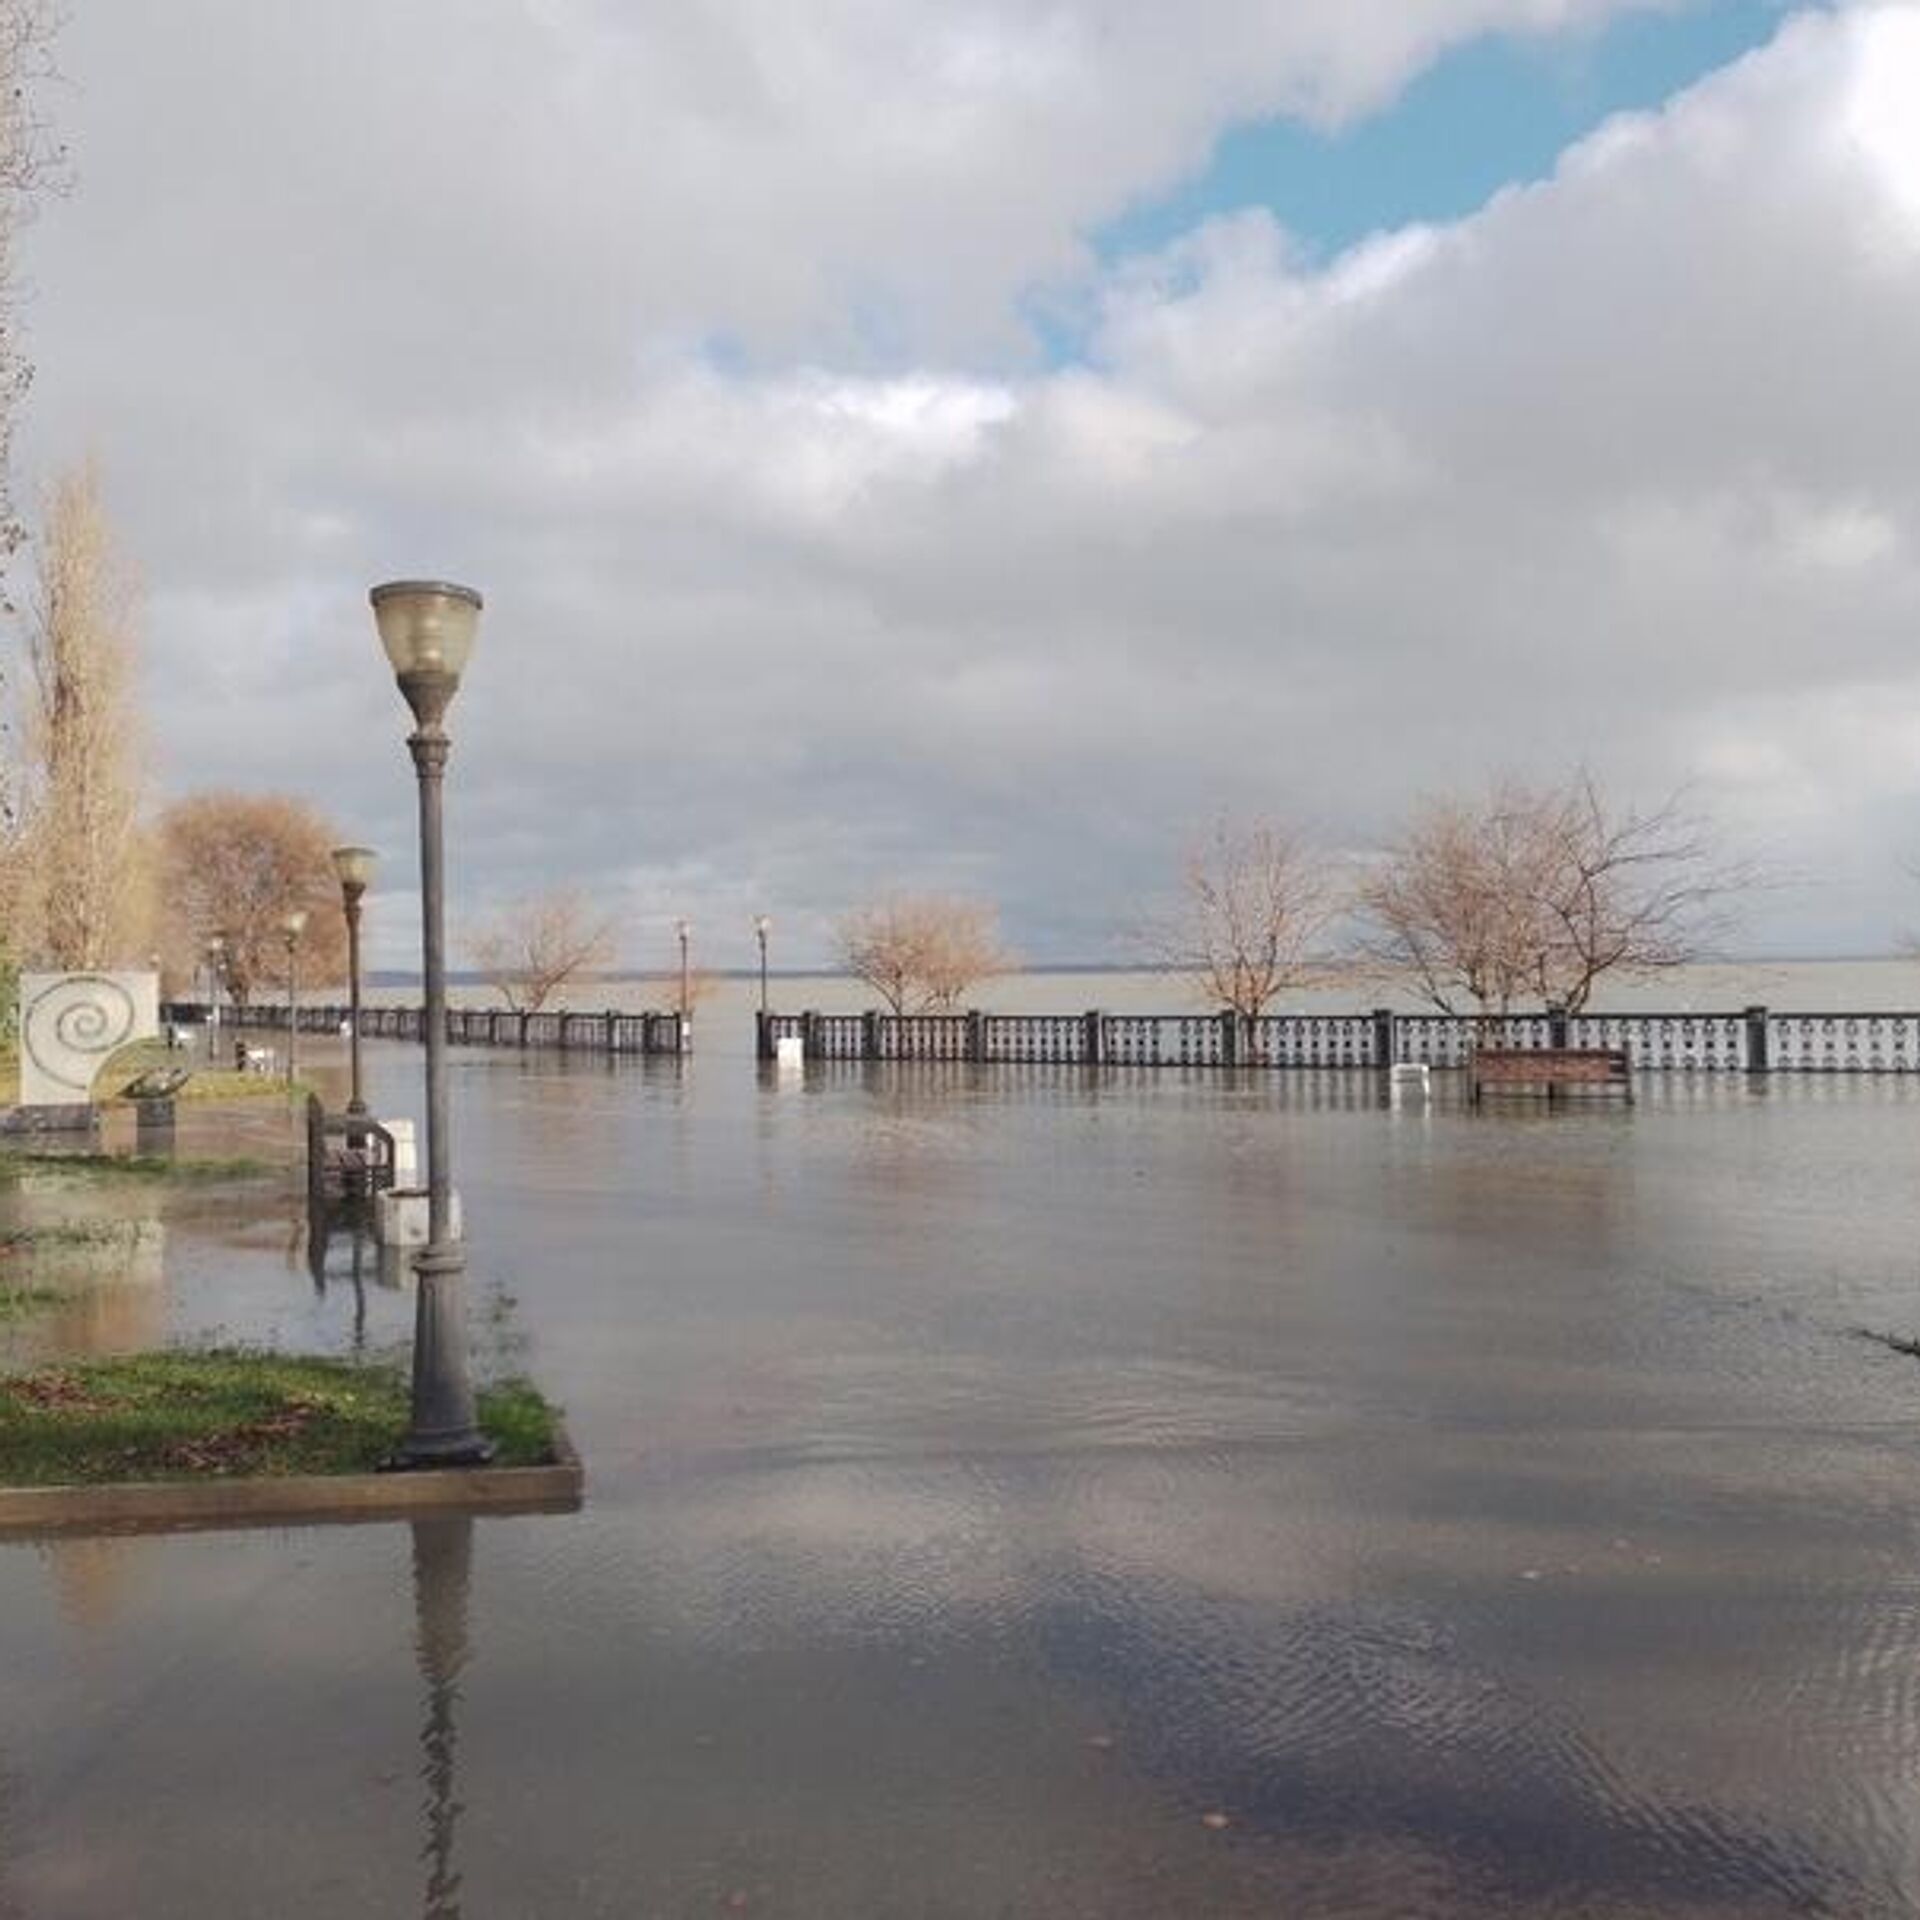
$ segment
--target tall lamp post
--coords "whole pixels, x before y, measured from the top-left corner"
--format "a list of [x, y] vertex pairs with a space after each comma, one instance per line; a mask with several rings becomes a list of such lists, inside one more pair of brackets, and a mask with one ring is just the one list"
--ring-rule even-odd
[[417, 726], [408, 741], [418, 778], [426, 1057], [426, 1150], [429, 1202], [428, 1244], [416, 1260], [417, 1285], [410, 1427], [395, 1456], [396, 1466], [424, 1468], [471, 1464], [489, 1458], [493, 1449], [478, 1429], [469, 1364], [464, 1291], [465, 1257], [452, 1232], [445, 1037], [446, 999], [442, 797], [450, 741], [442, 723], [471, 650], [483, 601], [468, 587], [433, 581], [401, 581], [375, 586], [369, 594], [381, 640]]
[[220, 973], [226, 945], [223, 933], [216, 932], [208, 939], [205, 949], [208, 969], [209, 997], [207, 1032], [207, 1052], [210, 1065], [214, 1059], [218, 1040]]
[[363, 847], [344, 847], [333, 849], [330, 857], [340, 883], [348, 938], [349, 977], [350, 1093], [347, 1109], [349, 1117], [363, 1117], [367, 1110], [362, 1093], [361, 1058], [361, 978], [360, 945], [361, 902], [378, 858], [374, 851]]
[[679, 949], [679, 1013], [683, 1028], [690, 1013], [689, 996], [689, 947], [691, 924], [687, 919], [681, 918], [675, 923]]
[[759, 1011], [764, 1017], [769, 1009], [768, 982], [768, 937], [772, 923], [769, 916], [763, 914], [756, 917], [754, 924], [759, 953]]
[[297, 975], [297, 947], [308, 918], [306, 909], [295, 909], [286, 914], [280, 924], [287, 952], [288, 1022], [286, 1084], [290, 1091], [295, 1082], [298, 1020]]

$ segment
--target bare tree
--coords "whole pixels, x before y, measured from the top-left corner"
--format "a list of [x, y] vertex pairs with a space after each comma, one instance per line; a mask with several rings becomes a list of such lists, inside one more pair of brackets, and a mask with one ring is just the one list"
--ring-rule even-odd
[[135, 682], [137, 594], [115, 545], [92, 464], [62, 475], [49, 492], [29, 627], [33, 696], [27, 719], [28, 781], [23, 829], [24, 899], [20, 901], [30, 946], [52, 965], [64, 968], [97, 967], [150, 946], [145, 918], [149, 896], [141, 866], [146, 844], [136, 830], [142, 790], [142, 758]]
[[1191, 849], [1185, 859], [1179, 908], [1146, 930], [1147, 943], [1166, 963], [1191, 974], [1211, 1003], [1251, 1018], [1260, 1015], [1279, 994], [1325, 976], [1327, 961], [1317, 956], [1344, 906], [1344, 894], [1330, 863], [1295, 831], [1262, 820], [1241, 826], [1222, 817], [1207, 840]]
[[1376, 931], [1369, 948], [1378, 959], [1411, 972], [1429, 1002], [1455, 1012], [1464, 999], [1489, 1016], [1531, 1000], [1577, 1012], [1588, 1004], [1597, 983], [1609, 974], [1642, 975], [1692, 961], [1726, 930], [1726, 904], [1754, 878], [1746, 869], [1718, 859], [1710, 831], [1676, 793], [1649, 810], [1615, 807], [1585, 768], [1558, 786], [1539, 788], [1503, 781], [1479, 804], [1449, 798], [1428, 803], [1362, 890], [1361, 902]]
[[52, 42], [60, 19], [52, 0], [0, 0], [0, 579], [6, 562], [24, 541], [24, 531], [14, 511], [8, 482], [13, 431], [18, 410], [31, 381], [31, 366], [21, 348], [14, 274], [15, 242], [20, 226], [38, 193], [60, 186], [64, 178], [64, 156], [47, 120], [36, 110], [36, 86], [50, 75]]
[[840, 957], [845, 970], [874, 989], [896, 1014], [957, 1006], [970, 986], [1008, 969], [1010, 962], [998, 939], [996, 911], [985, 903], [944, 896], [902, 896], [865, 906], [848, 915], [837, 928]]
[[[31, 379], [31, 367], [21, 347], [14, 268], [16, 235], [37, 193], [60, 182], [63, 155], [35, 104], [35, 86], [47, 76], [58, 15], [49, 0], [0, 0], [0, 610], [13, 611], [5, 586], [7, 565], [25, 537], [10, 492], [11, 452], [16, 416]], [[0, 727], [0, 1027], [10, 1032], [22, 907], [31, 872], [18, 793], [19, 780]]]
[[188, 797], [168, 808], [159, 821], [163, 881], [162, 952], [166, 968], [175, 978], [190, 978], [208, 941], [216, 932], [224, 939], [223, 986], [242, 1004], [285, 977], [286, 953], [282, 924], [289, 913], [304, 909], [309, 916], [300, 941], [300, 976], [316, 984], [343, 980], [346, 968], [345, 928], [331, 851], [345, 836], [310, 804], [291, 796], [216, 792]]
[[1424, 997], [1444, 1012], [1458, 1011], [1464, 999], [1484, 1014], [1505, 1013], [1527, 990], [1530, 958], [1539, 946], [1536, 901], [1545, 883], [1529, 795], [1503, 784], [1481, 806], [1448, 797], [1428, 802], [1360, 891], [1360, 905], [1375, 929], [1367, 949], [1378, 960], [1411, 973]]
[[467, 956], [515, 1012], [539, 1012], [559, 989], [582, 972], [607, 965], [613, 954], [612, 919], [594, 912], [578, 889], [560, 888], [513, 903], [473, 933], [465, 943]]

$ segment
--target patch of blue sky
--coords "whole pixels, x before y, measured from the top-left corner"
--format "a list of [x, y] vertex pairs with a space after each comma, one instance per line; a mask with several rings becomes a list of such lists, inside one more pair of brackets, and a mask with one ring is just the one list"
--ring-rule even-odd
[[[1381, 112], [1330, 133], [1282, 118], [1241, 126], [1222, 137], [1205, 172], [1160, 199], [1131, 209], [1092, 236], [1097, 254], [1106, 263], [1165, 246], [1213, 215], [1256, 207], [1268, 209], [1310, 259], [1328, 259], [1371, 233], [1465, 217], [1507, 185], [1546, 178], [1565, 149], [1619, 111], [1650, 109], [1769, 40], [1792, 7], [1787, 0], [1684, 0], [1676, 9], [1620, 15], [1604, 28], [1554, 36], [1490, 35], [1466, 44], [1434, 63]], [[1050, 357], [1071, 351], [1070, 332], [1051, 327], [1042, 333]]]

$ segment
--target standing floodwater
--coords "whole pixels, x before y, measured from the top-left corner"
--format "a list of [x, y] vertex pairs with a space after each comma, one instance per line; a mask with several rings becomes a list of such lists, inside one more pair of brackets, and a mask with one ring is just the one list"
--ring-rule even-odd
[[[1920, 1911], [1920, 1367], [1856, 1331], [1920, 1332], [1920, 1088], [1893, 1081], [1653, 1081], [1633, 1107], [1391, 1105], [1375, 1076], [845, 1068], [781, 1084], [735, 1056], [625, 1062], [457, 1053], [454, 1124], [483, 1347], [534, 1366], [590, 1462], [584, 1515], [478, 1523], [469, 1543], [392, 1526], [0, 1547], [0, 1915], [927, 1915], [1864, 1915]], [[316, 1292], [282, 1218], [245, 1231], [186, 1211], [172, 1219], [143, 1329], [376, 1346], [405, 1336], [407, 1300], [352, 1276], [339, 1240]], [[372, 1048], [376, 1108], [407, 1111], [416, 1056]]]

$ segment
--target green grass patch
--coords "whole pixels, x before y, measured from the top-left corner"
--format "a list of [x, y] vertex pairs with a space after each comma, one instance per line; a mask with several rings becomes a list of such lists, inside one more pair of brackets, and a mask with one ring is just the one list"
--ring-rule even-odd
[[[409, 1407], [406, 1375], [396, 1367], [244, 1349], [178, 1350], [60, 1362], [0, 1378], [0, 1484], [17, 1486], [369, 1472], [378, 1469], [406, 1428]], [[528, 1382], [516, 1380], [480, 1391], [480, 1423], [498, 1445], [498, 1466], [537, 1466], [553, 1459], [554, 1411]]]
[[41, 1286], [11, 1286], [0, 1282], [0, 1324], [54, 1306], [64, 1297], [59, 1291]]
[[126, 1243], [129, 1237], [128, 1224], [120, 1221], [93, 1221], [51, 1224], [0, 1231], [0, 1258], [30, 1254], [46, 1249], [97, 1246]]

